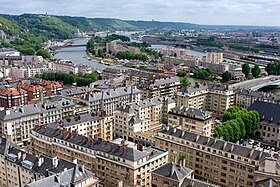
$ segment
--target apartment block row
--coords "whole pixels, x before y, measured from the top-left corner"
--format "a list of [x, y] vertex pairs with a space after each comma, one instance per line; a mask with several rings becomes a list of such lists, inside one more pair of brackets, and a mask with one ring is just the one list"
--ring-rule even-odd
[[0, 134], [4, 136], [9, 140], [21, 146], [28, 145], [30, 133], [33, 128], [37, 125], [52, 123], [66, 118], [74, 115], [75, 111], [81, 105], [77, 105], [71, 101], [66, 99], [61, 99], [57, 101], [47, 102], [36, 104], [31, 104], [19, 107], [15, 107], [6, 109], [2, 109], [0, 112]]
[[177, 93], [176, 103], [178, 107], [183, 106], [200, 109], [211, 111], [217, 115], [222, 115], [225, 110], [231, 106], [237, 106], [243, 108], [247, 108], [257, 100], [268, 102], [276, 103], [280, 101], [280, 97], [276, 95], [270, 93], [266, 93], [244, 89], [239, 89], [229, 88], [225, 85], [209, 83], [195, 83], [195, 85], [187, 88], [183, 88], [179, 91]]
[[182, 165], [194, 170], [194, 178], [205, 181], [220, 186], [240, 186], [238, 187], [252, 186], [261, 181], [270, 179], [271, 178], [276, 181], [280, 181], [279, 172], [280, 174], [279, 161], [279, 157], [275, 157], [271, 154], [247, 147], [217, 139], [200, 135], [186, 131], [171, 127], [167, 127], [159, 132], [155, 139], [156, 147], [163, 149], [169, 152], [169, 161], [171, 161]]
[[175, 101], [167, 97], [154, 97], [154, 98], [142, 100], [137, 102], [132, 103], [128, 103], [118, 109], [114, 113], [114, 132], [115, 136], [120, 137], [132, 141], [134, 141], [139, 133], [147, 132], [151, 132], [155, 130], [160, 129], [162, 123], [167, 123], [167, 115], [171, 108], [175, 107]]
[[91, 113], [87, 113], [81, 114], [77, 113], [74, 115], [57, 121], [53, 123], [48, 123], [47, 126], [55, 129], [58, 128], [64, 129], [71, 132], [76, 132], [77, 134], [86, 136], [94, 139], [101, 138], [105, 140], [112, 140], [113, 138], [113, 116], [102, 116], [102, 114]]
[[88, 186], [97, 187], [99, 182], [92, 172], [84, 168], [84, 166], [79, 166], [75, 163], [53, 157], [41, 156], [40, 157], [30, 154], [14, 145], [5, 138], [1, 137], [0, 140], [0, 187], [7, 187], [24, 186], [31, 187], [54, 186], [59, 186], [62, 184], [66, 186], [80, 187], [81, 186]]
[[59, 158], [71, 161], [76, 159], [78, 164], [83, 165], [88, 169], [95, 172], [96, 176], [102, 180], [102, 184], [109, 187], [124, 186], [151, 186], [151, 172], [155, 169], [167, 163], [168, 157], [168, 152], [160, 149], [149, 147], [145, 147], [141, 144], [137, 144], [121, 139], [116, 139], [112, 141], [108, 141], [100, 139], [93, 139], [71, 132], [61, 129], [54, 129], [47, 126], [41, 126], [32, 130], [31, 141], [32, 139], [32, 152], [35, 154], [43, 154], [51, 157], [56, 156]]
[[25, 105], [29, 103], [34, 99], [38, 99], [41, 97], [48, 97], [53, 95], [57, 95], [62, 89], [62, 84], [56, 81], [51, 81], [43, 80], [40, 84], [36, 85], [34, 85], [26, 83], [17, 83], [19, 84], [15, 86], [17, 87], [4, 87], [0, 88], [0, 107], [10, 108], [16, 106], [21, 106]]

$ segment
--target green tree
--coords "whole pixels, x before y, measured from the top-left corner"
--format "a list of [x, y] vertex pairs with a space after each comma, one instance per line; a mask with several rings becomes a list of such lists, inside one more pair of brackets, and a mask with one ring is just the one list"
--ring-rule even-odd
[[47, 50], [43, 49], [39, 49], [36, 53], [36, 55], [41, 56], [45, 59], [49, 59], [50, 58], [50, 54]]
[[259, 76], [261, 72], [261, 71], [258, 65], [256, 65], [252, 68], [251, 72], [254, 78], [255, 76], [255, 78], [259, 77]]
[[182, 70], [180, 70], [177, 72], [177, 76], [180, 77], [185, 77], [187, 74], [187, 72]]
[[223, 81], [228, 82], [230, 79], [231, 81], [231, 74], [227, 71], [225, 72], [221, 75]]
[[186, 78], [188, 77], [182, 77], [184, 78], [180, 78], [180, 82], [183, 87], [186, 87], [191, 85], [191, 82]]
[[248, 63], [246, 63], [242, 65], [242, 71], [246, 78], [248, 78], [248, 77], [250, 73], [250, 67]]

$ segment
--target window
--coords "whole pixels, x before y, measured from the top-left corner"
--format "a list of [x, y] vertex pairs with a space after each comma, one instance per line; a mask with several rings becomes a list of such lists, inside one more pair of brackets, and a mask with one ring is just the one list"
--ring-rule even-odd
[[164, 181], [165, 186], [166, 185], [169, 185], [169, 182], [168, 181]]

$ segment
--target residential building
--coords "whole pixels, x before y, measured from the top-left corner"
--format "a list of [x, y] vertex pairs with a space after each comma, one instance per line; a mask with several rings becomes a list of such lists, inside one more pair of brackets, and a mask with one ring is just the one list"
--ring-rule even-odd
[[52, 102], [37, 104], [31, 104], [19, 107], [9, 108], [11, 109], [3, 109], [0, 112], [0, 134], [6, 136], [8, 140], [9, 140], [21, 146], [24, 145], [28, 145], [30, 133], [31, 129], [38, 125], [52, 123], [57, 121], [68, 117], [74, 115], [75, 111], [79, 106], [70, 101], [65, 99], [60, 99], [62, 100]]
[[77, 65], [76, 65], [72, 62], [68, 60], [61, 60], [53, 62], [52, 63], [51, 68], [55, 69], [56, 72], [61, 72], [70, 73], [68, 72], [78, 73], [78, 69]]
[[108, 89], [108, 90], [95, 93], [93, 92], [89, 92], [85, 93], [84, 97], [81, 98], [81, 101], [85, 102], [88, 107], [89, 105], [89, 110], [97, 112], [102, 110], [106, 115], [112, 115], [115, 110], [120, 107], [130, 102], [135, 102], [140, 101], [140, 100], [142, 96], [142, 91], [133, 86], [129, 86], [131, 87], [120, 87], [112, 89]]
[[132, 103], [128, 103], [118, 109], [114, 113], [114, 133], [116, 137], [121, 137], [125, 139], [130, 141], [134, 141], [139, 133], [155, 130], [161, 128], [161, 123], [167, 123], [167, 115], [168, 111], [175, 106], [175, 101], [169, 98], [159, 97], [155, 97], [153, 98], [144, 100]]
[[[241, 187], [250, 186], [254, 186], [255, 182], [265, 179], [272, 178], [279, 181], [279, 167], [277, 166], [279, 159], [272, 158], [270, 153], [260, 151], [256, 149], [247, 147], [221, 140], [185, 131], [171, 127], [168, 127], [160, 131], [156, 137], [155, 135], [156, 142], [155, 143], [158, 148], [167, 150], [169, 153], [169, 161], [177, 163], [194, 170], [194, 177], [197, 179], [221, 186], [237, 186]], [[274, 167], [269, 168], [269, 164]]]
[[124, 72], [123, 70], [114, 68], [105, 68], [102, 72], [102, 79], [105, 80], [114, 79], [114, 78], [122, 76]]
[[165, 48], [161, 48], [154, 50], [164, 55], [165, 56], [169, 56], [180, 57], [178, 58], [184, 57], [188, 55], [188, 50], [186, 49], [181, 48], [169, 47], [163, 47]]
[[207, 52], [206, 55], [206, 60], [205, 58], [206, 63], [217, 64], [219, 64], [223, 62], [223, 53], [215, 52]]
[[209, 184], [209, 183], [198, 180], [193, 177], [194, 170], [184, 167], [178, 164], [172, 163], [174, 162], [170, 162], [166, 164], [157, 169], [152, 172], [152, 187], [159, 187], [163, 186], [170, 187], [213, 187], [216, 185]]
[[151, 186], [151, 172], [155, 169], [167, 163], [168, 156], [168, 152], [155, 148], [149, 147], [145, 147], [142, 145], [120, 139], [117, 139], [113, 141], [104, 141], [101, 139], [95, 140], [76, 134], [75, 132], [71, 133], [65, 130], [59, 129], [55, 129], [45, 126], [40, 126], [32, 130], [32, 136], [31, 134], [33, 153], [36, 154], [42, 154], [50, 156], [55, 156], [69, 160], [77, 159], [77, 163], [81, 165], [84, 164], [85, 168], [95, 172], [97, 177], [102, 180], [102, 184], [109, 187], [136, 186]]
[[60, 159], [43, 156], [38, 157], [28, 153], [9, 142], [6, 138], [2, 137], [0, 140], [0, 186], [3, 187], [28, 186], [28, 187], [55, 186], [60, 186], [60, 184], [64, 184], [67, 186], [76, 186], [74, 187], [90, 185], [96, 186], [100, 181], [95, 177], [93, 173], [84, 168], [84, 166], [79, 166], [75, 163]]
[[280, 105], [278, 104], [261, 101], [257, 101], [252, 104], [252, 105], [248, 107], [248, 110], [253, 110], [258, 112], [260, 117], [260, 128], [256, 134], [256, 135], [260, 137], [263, 141], [276, 146], [279, 147], [280, 145], [280, 132], [279, 134], [280, 128], [279, 129], [280, 121]]
[[272, 103], [279, 103], [280, 101], [280, 96], [270, 93], [262, 92], [258, 91], [254, 91], [246, 89], [240, 88], [242, 89], [235, 89], [234, 91], [236, 95], [235, 96], [235, 105], [242, 108], [247, 108], [253, 104], [256, 100]]
[[81, 114], [76, 113], [74, 116], [51, 123], [47, 124], [50, 127], [55, 129], [56, 128], [63, 128], [71, 132], [75, 132], [80, 135], [86, 136], [94, 139], [101, 138], [105, 140], [112, 140], [113, 138], [113, 116], [102, 116], [102, 113], [97, 114], [95, 113], [91, 113]]
[[207, 136], [212, 136], [214, 127], [214, 118], [212, 114], [212, 112], [201, 110], [203, 109], [190, 108], [182, 106], [180, 107], [176, 107], [171, 109], [168, 113], [168, 124], [176, 128], [177, 128], [198, 134], [201, 134]]
[[154, 80], [147, 82], [146, 81], [142, 87], [141, 85], [141, 89], [143, 89], [143, 98], [152, 98], [156, 96], [164, 96], [172, 98], [174, 98], [177, 92], [180, 87], [180, 81], [178, 77], [176, 76], [172, 77], [170, 77], [159, 79]]
[[227, 88], [227, 86], [219, 84], [205, 83], [196, 83], [195, 85], [187, 88], [184, 88], [177, 92], [177, 98], [176, 102], [178, 107], [183, 106], [211, 111], [217, 115], [222, 115], [225, 110], [231, 106], [235, 105], [235, 95], [234, 91]]
[[24, 90], [19, 88], [18, 89], [14, 88], [3, 88], [1, 89], [0, 90], [0, 107], [9, 108], [17, 106], [21, 106], [26, 105], [28, 100], [27, 98], [28, 96], [27, 91]]

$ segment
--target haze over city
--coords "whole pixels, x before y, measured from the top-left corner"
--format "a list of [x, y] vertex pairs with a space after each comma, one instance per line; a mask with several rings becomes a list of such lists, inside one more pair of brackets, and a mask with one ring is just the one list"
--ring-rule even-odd
[[78, 1], [70, 0], [38, 0], [34, 1], [30, 0], [25, 0], [21, 1], [15, 0], [0, 0], [1, 8], [1, 12], [5, 14], [41, 13], [40, 14], [46, 13], [56, 15], [62, 15], [109, 18], [116, 18], [130, 20], [148, 20], [186, 22], [201, 24], [216, 25], [253, 25], [274, 26], [278, 26], [280, 17], [279, 10], [280, 4], [279, 0], [274, 1], [260, 0], [220, 0], [216, 1], [212, 0], [177, 0], [173, 1], [163, 0], [144, 0], [140, 1], [132, 0], [117, 0], [119, 1], [111, 0], [106, 1], [98, 0], [91, 1], [89, 0], [82, 0]]

